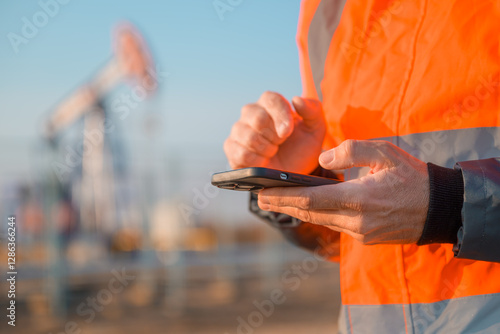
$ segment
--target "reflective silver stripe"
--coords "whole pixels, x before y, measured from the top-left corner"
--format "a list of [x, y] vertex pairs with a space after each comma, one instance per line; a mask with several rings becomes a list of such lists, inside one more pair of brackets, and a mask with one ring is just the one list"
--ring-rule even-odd
[[[405, 334], [405, 316], [409, 311], [409, 305], [382, 305], [346, 306], [342, 305], [341, 315], [344, 319], [339, 319], [339, 333], [346, 334], [369, 333], [376, 333]], [[403, 306], [406, 309], [403, 311]], [[408, 333], [412, 333], [410, 330]]]
[[346, 0], [322, 0], [318, 6], [310, 25], [308, 33], [308, 49], [310, 64], [315, 86], [319, 99], [322, 100], [322, 94], [320, 85], [324, 75], [324, 71], [325, 63], [329, 47], [334, 33], [339, 23], [342, 11], [344, 7]]
[[[456, 162], [489, 158], [494, 157], [500, 157], [500, 127], [484, 127], [482, 128], [472, 128], [453, 130], [447, 130], [412, 134], [398, 137], [386, 137], [377, 139], [390, 141], [415, 157], [425, 162], [430, 162], [445, 167], [452, 168]], [[354, 168], [345, 174], [347, 179], [357, 178], [362, 175], [366, 174], [368, 170], [365, 168]]]
[[[423, 303], [407, 305], [398, 304], [384, 305], [358, 305], [342, 306], [343, 310], [342, 315], [344, 319], [338, 323], [346, 325], [339, 328], [339, 333], [406, 333], [410, 334], [457, 333], [500, 333], [500, 294], [488, 294], [447, 300], [434, 303]], [[406, 327], [405, 321], [406, 314]]]

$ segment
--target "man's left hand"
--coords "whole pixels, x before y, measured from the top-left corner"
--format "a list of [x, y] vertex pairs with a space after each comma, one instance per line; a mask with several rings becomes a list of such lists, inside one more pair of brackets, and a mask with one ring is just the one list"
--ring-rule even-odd
[[426, 163], [413, 157], [401, 149], [386, 141], [347, 140], [337, 147], [321, 154], [319, 161], [323, 168], [333, 170], [345, 169], [353, 167], [370, 167], [370, 172], [367, 176], [337, 184], [313, 187], [285, 187], [264, 189], [259, 194], [259, 207], [264, 210], [284, 213], [297, 218], [303, 221], [325, 226], [337, 231], [347, 233], [364, 244], [401, 244], [416, 243], [420, 238], [426, 220], [429, 202], [429, 180]]

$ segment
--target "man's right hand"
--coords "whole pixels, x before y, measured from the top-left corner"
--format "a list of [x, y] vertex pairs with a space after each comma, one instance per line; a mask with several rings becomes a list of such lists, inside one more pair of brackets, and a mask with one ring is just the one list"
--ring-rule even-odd
[[257, 103], [245, 105], [242, 109], [240, 119], [233, 125], [230, 135], [224, 143], [224, 150], [230, 164], [233, 169], [249, 167], [265, 167], [307, 174], [313, 171], [318, 165], [318, 160], [326, 130], [326, 126], [320, 102], [316, 100], [294, 97], [292, 101], [294, 109], [284, 97], [277, 93], [271, 92], [264, 92]]

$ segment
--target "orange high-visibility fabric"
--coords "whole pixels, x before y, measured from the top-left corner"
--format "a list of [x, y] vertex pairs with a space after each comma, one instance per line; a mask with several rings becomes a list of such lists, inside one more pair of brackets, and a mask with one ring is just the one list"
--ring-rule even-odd
[[[500, 1], [430, 1], [426, 0], [400, 1], [355, 0], [346, 2], [340, 22], [331, 41], [325, 64], [321, 89], [328, 133], [324, 148], [330, 148], [346, 139], [365, 139], [400, 136], [434, 131], [499, 126], [500, 103], [499, 98], [500, 64]], [[342, 301], [345, 305], [363, 305], [429, 303], [448, 299], [500, 292], [500, 264], [454, 258], [452, 245], [387, 245], [365, 246], [342, 233], [340, 257]], [[298, 37], [302, 68], [310, 67], [306, 54], [308, 33], [302, 23], [299, 27]], [[302, 70], [305, 95], [315, 96], [310, 92], [316, 88], [307, 69]], [[306, 11], [301, 16], [303, 24], [312, 15]], [[317, 7], [317, 0], [310, 7], [305, 0], [302, 9]], [[445, 155], [454, 152], [439, 152]]]

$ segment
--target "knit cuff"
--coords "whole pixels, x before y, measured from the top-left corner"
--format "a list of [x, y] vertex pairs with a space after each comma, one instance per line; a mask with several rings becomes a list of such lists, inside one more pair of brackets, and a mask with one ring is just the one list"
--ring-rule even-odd
[[438, 166], [428, 162], [428, 167], [430, 190], [429, 207], [427, 217], [422, 234], [416, 245], [423, 245], [435, 243], [450, 243], [455, 244], [457, 241], [457, 233], [462, 224], [461, 211], [463, 204], [464, 185], [461, 170], [457, 170]]

